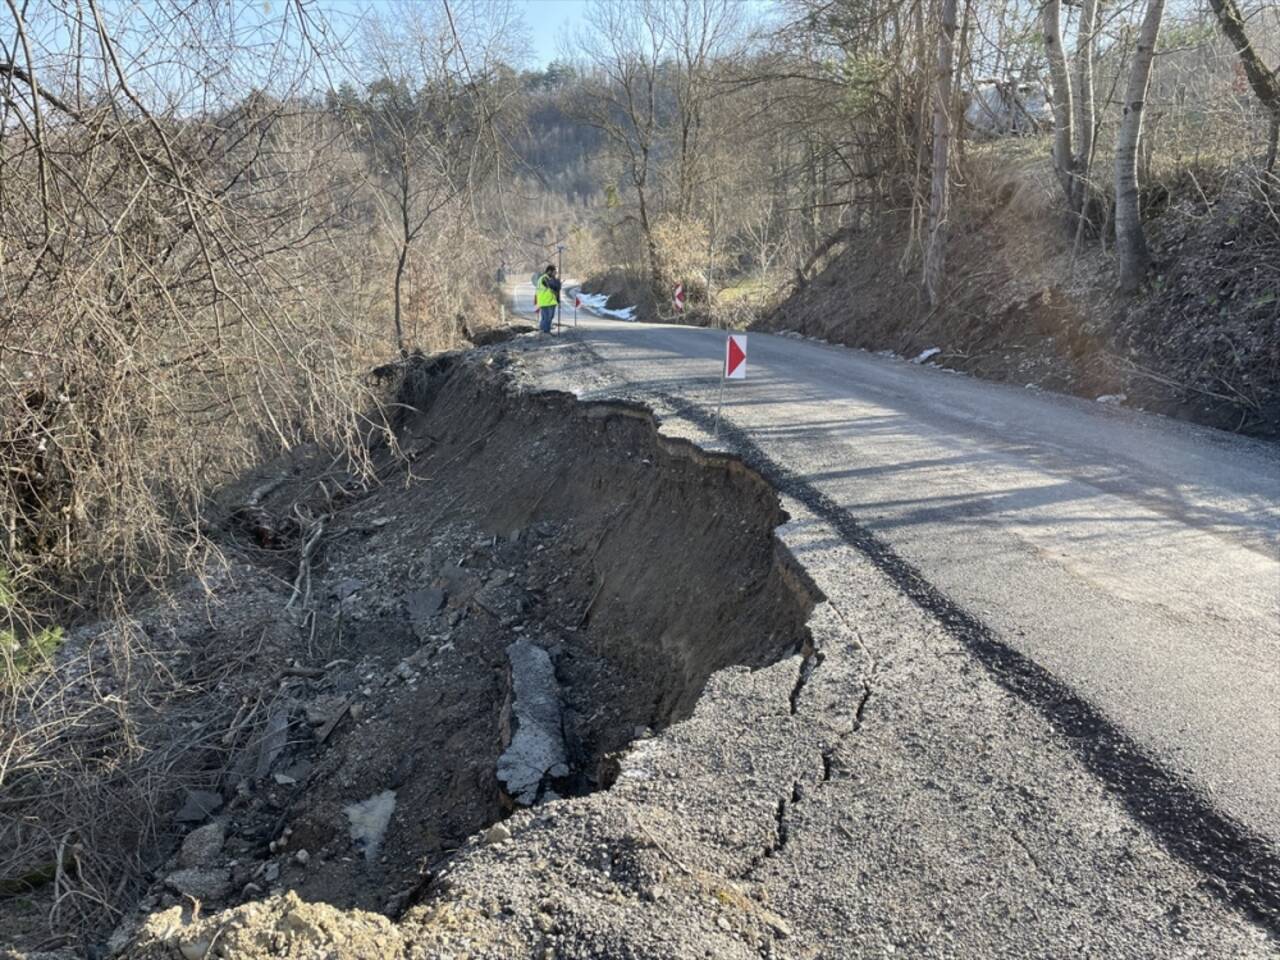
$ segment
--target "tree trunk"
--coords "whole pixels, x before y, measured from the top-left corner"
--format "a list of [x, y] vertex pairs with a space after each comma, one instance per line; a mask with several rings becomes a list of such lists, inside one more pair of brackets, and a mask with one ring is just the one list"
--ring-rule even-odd
[[664, 303], [664, 283], [660, 259], [649, 216], [646, 192], [646, 184], [638, 177], [635, 183], [637, 193], [639, 220], [648, 260], [650, 287], [657, 304]]
[[819, 239], [817, 160], [817, 149], [812, 139], [806, 137], [805, 187], [806, 191], [804, 204], [805, 208], [802, 222], [806, 251], [816, 250]]
[[1277, 150], [1280, 145], [1280, 109], [1273, 114], [1269, 134], [1268, 148], [1265, 163], [1265, 172], [1270, 175], [1274, 169], [1277, 158]]
[[410, 245], [413, 239], [410, 222], [410, 209], [412, 198], [407, 146], [401, 153], [401, 165], [399, 175], [399, 198], [401, 221], [401, 245], [394, 280], [394, 322], [397, 348], [401, 355], [407, 354], [403, 330], [402, 311], [402, 286]]
[[1210, 4], [1226, 37], [1236, 49], [1246, 75], [1255, 94], [1271, 114], [1271, 120], [1265, 169], [1269, 172], [1273, 169], [1276, 157], [1276, 143], [1280, 130], [1280, 72], [1267, 67], [1249, 40], [1241, 12], [1235, 0], [1210, 0]]
[[[913, 268], [918, 245], [923, 253], [924, 244], [919, 241], [921, 225], [924, 219], [924, 182], [923, 177], [929, 145], [925, 121], [929, 108], [931, 84], [927, 82], [912, 82], [908, 88], [916, 94], [912, 133], [915, 142], [903, 144], [914, 148], [912, 157], [900, 156], [897, 161], [902, 164], [903, 174], [910, 180], [911, 194], [910, 227], [907, 238], [899, 263], [899, 269], [904, 276]], [[916, 50], [915, 54], [917, 62], [923, 65], [928, 60], [928, 39], [924, 10], [926, 0], [917, 0], [913, 5]]]
[[928, 239], [925, 256], [924, 281], [930, 304], [937, 305], [945, 275], [945, 265], [949, 227], [949, 152], [952, 123], [950, 114], [952, 107], [953, 51], [956, 29], [957, 0], [942, 0], [941, 27], [939, 36], [933, 126], [932, 177], [930, 197]]
[[394, 280], [394, 321], [397, 349], [403, 354], [405, 350], [402, 321], [402, 282], [408, 255], [408, 242], [403, 242], [401, 247]]
[[1055, 173], [1070, 203], [1074, 196], [1073, 143], [1073, 109], [1070, 79], [1061, 37], [1061, 0], [1047, 0], [1043, 9], [1042, 29], [1052, 85], [1054, 129], [1052, 156]]
[[1091, 190], [1089, 181], [1093, 149], [1095, 118], [1093, 63], [1098, 0], [1083, 0], [1078, 30], [1078, 39], [1075, 56], [1075, 77], [1074, 92], [1076, 149], [1073, 162], [1073, 194], [1071, 204], [1074, 213], [1081, 218], [1087, 214]]
[[954, 60], [956, 66], [953, 72], [959, 79], [953, 79], [951, 86], [953, 91], [951, 110], [954, 156], [953, 161], [957, 169], [963, 169], [965, 154], [965, 78], [963, 74], [966, 65], [971, 63], [971, 38], [973, 25], [971, 16], [975, 0], [965, 0], [958, 31], [958, 48], [955, 53]]
[[1135, 292], [1145, 278], [1151, 261], [1140, 213], [1138, 182], [1138, 148], [1141, 135], [1144, 101], [1148, 90], [1155, 48], [1166, 0], [1149, 0], [1147, 10], [1141, 25], [1124, 101], [1121, 124], [1118, 132], [1115, 159], [1115, 182], [1116, 204], [1115, 219], [1120, 289], [1125, 292]]

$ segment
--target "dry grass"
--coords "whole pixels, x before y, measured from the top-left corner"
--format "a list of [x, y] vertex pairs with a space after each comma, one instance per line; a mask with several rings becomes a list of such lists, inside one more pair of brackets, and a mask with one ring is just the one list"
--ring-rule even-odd
[[[260, 731], [277, 691], [253, 679], [252, 664], [281, 653], [284, 633], [298, 629], [279, 607], [279, 636], [258, 633], [209, 650], [175, 638], [201, 625], [138, 623], [127, 613], [145, 593], [160, 610], [174, 584], [197, 594], [226, 583], [212, 494], [249, 466], [304, 444], [327, 451], [342, 478], [372, 482], [368, 441], [387, 432], [369, 373], [396, 349], [389, 304], [395, 251], [370, 199], [378, 172], [329, 111], [299, 93], [320, 57], [305, 5], [285, 5], [269, 17], [279, 46], [264, 49], [257, 22], [164, 3], [94, 14], [77, 37], [80, 72], [63, 71], [65, 50], [43, 51], [35, 34], [68, 13], [51, 6], [39, 24], [16, 20], [30, 50], [17, 71], [10, 68], [0, 110], [0, 373], [0, 893], [39, 886], [49, 929], [73, 933], [109, 925], [142, 863], [168, 840], [160, 831], [182, 790], [212, 784]], [[417, 310], [410, 342], [433, 350], [460, 344], [468, 311], [485, 311], [492, 288], [466, 191], [440, 214], [440, 227], [411, 256], [408, 290]], [[275, 65], [273, 93], [247, 93], [266, 66]], [[91, 620], [111, 625], [89, 631], [60, 629]], [[116, 29], [135, 39], [126, 53]]]

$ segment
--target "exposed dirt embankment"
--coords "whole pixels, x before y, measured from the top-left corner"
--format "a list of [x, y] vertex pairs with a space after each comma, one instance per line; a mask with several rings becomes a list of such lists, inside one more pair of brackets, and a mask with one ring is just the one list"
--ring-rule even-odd
[[[152, 786], [153, 812], [140, 818], [119, 807], [106, 816], [131, 821], [134, 859], [106, 860], [92, 873], [69, 860], [54, 885], [33, 881], [0, 905], [0, 928], [19, 943], [69, 944], [87, 929], [90, 943], [135, 956], [341, 955], [392, 956], [404, 945], [393, 919], [418, 902], [431, 909], [438, 870], [476, 835], [521, 806], [607, 788], [617, 774], [616, 751], [689, 716], [713, 673], [733, 664], [759, 668], [806, 649], [814, 593], [793, 569], [772, 532], [785, 519], [772, 488], [738, 461], [659, 436], [651, 413], [633, 405], [581, 404], [568, 394], [520, 394], [501, 372], [501, 353], [409, 363], [401, 370], [393, 435], [372, 452], [379, 483], [370, 486], [315, 451], [269, 467], [227, 492], [221, 509], [230, 569], [212, 580], [210, 595], [191, 585], [171, 602], [138, 610], [132, 629], [110, 622], [72, 636], [59, 662], [60, 677], [85, 699], [110, 689], [147, 748], [165, 751], [172, 782]], [[84, 814], [43, 804], [31, 779], [24, 831], [0, 836], [5, 861], [38, 878], [52, 840], [69, 836], [87, 861], [98, 833], [73, 821]], [[126, 633], [144, 645], [150, 669], [174, 683], [152, 682], [146, 709], [120, 655]], [[116, 892], [109, 909], [94, 911], [92, 898], [109, 882]], [[163, 910], [131, 948], [137, 918]], [[69, 895], [87, 904], [73, 913], [54, 904]], [[155, 774], [139, 755], [135, 775]], [[187, 923], [212, 913], [211, 927]], [[138, 795], [115, 790], [100, 801]]]
[[1155, 266], [1146, 287], [1134, 298], [1117, 295], [1110, 237], [1083, 236], [1077, 246], [1074, 225], [1066, 223], [1040, 147], [1031, 146], [1036, 158], [999, 152], [1016, 148], [998, 144], [979, 162], [953, 219], [945, 294], [934, 307], [923, 296], [907, 218], [886, 214], [851, 231], [822, 269], [758, 324], [763, 329], [792, 332], [871, 350], [890, 350], [910, 359], [935, 348], [928, 362], [990, 379], [1117, 402], [1220, 428], [1270, 438], [1280, 437], [1280, 278], [1274, 266], [1280, 257], [1280, 219], [1273, 200], [1244, 175], [1187, 181], [1156, 188], [1143, 201]]

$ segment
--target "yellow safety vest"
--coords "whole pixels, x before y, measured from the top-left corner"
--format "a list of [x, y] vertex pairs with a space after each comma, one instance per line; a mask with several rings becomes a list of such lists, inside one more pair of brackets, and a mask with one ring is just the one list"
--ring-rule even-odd
[[547, 275], [543, 274], [538, 279], [536, 291], [536, 302], [539, 307], [555, 306], [557, 303], [556, 294], [547, 284]]

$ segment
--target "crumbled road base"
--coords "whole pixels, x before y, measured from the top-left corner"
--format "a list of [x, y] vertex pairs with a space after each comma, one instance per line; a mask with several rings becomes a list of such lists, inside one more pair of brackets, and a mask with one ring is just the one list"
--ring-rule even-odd
[[[583, 405], [566, 395], [531, 395], [514, 388], [490, 353], [462, 358], [410, 363], [401, 390], [395, 450], [374, 449], [377, 486], [336, 471], [330, 457], [306, 452], [224, 492], [228, 570], [136, 613], [132, 622], [77, 631], [61, 652], [59, 670], [72, 696], [118, 690], [130, 704], [144, 699], [121, 671], [121, 634], [143, 639], [157, 676], [182, 678], [180, 687], [148, 687], [159, 709], [136, 715], [139, 735], [167, 747], [174, 785], [156, 799], [171, 812], [154, 825], [163, 836], [137, 851], [151, 875], [110, 877], [124, 921], [99, 933], [95, 952], [179, 951], [184, 955], [241, 956], [289, 942], [304, 954], [324, 942], [337, 956], [385, 955], [398, 940], [388, 922], [419, 902], [435, 903], [440, 869], [473, 837], [496, 843], [511, 833], [501, 821], [511, 810], [608, 788], [618, 774], [617, 751], [689, 716], [708, 678], [726, 666], [762, 667], [808, 649], [807, 617], [816, 598], [773, 537], [784, 516], [770, 487], [735, 460], [660, 438], [648, 412], [629, 405]], [[58, 895], [51, 884], [0, 904], [0, 928], [10, 942], [51, 942], [38, 918]], [[38, 832], [0, 835], [0, 853], [36, 868], [45, 854]], [[200, 916], [215, 922], [208, 938], [184, 925]], [[109, 817], [117, 831], [135, 826], [130, 810]], [[44, 834], [61, 835], [49, 812]]]
[[[512, 511], [471, 517], [494, 530], [614, 515], [600, 544], [566, 534], [563, 592], [581, 605], [536, 621], [581, 627], [601, 647], [582, 646], [557, 677], [583, 717], [603, 713], [575, 755], [604, 761], [575, 795], [523, 809], [484, 827], [409, 868], [421, 881], [387, 916], [311, 902], [305, 872], [287, 873], [247, 904], [211, 913], [186, 898], [147, 916], [123, 952], [131, 957], [714, 958], [957, 957], [1276, 957], [1267, 922], [1235, 913], [1204, 878], [1165, 852], [1094, 779], [1041, 716], [997, 685], [955, 638], [908, 600], [824, 521], [789, 499], [783, 540], [826, 596], [808, 615], [809, 643], [792, 619], [811, 595], [767, 543], [769, 524], [780, 519], [764, 499], [744, 513], [743, 467], [674, 447], [690, 470], [683, 486], [664, 474], [646, 485], [643, 460], [662, 448], [613, 414], [597, 419], [601, 468], [572, 459], [545, 420], [520, 420], [518, 403], [494, 420], [481, 400], [484, 384], [453, 378], [432, 441], [446, 450], [416, 469], [419, 476], [439, 479], [450, 456], [470, 462]], [[601, 396], [628, 393], [572, 345], [531, 350], [518, 343], [504, 353], [518, 383]], [[422, 576], [400, 568], [349, 573], [358, 556], [373, 565], [390, 545], [372, 535], [334, 571], [401, 592]], [[438, 823], [411, 816], [378, 856], [388, 872], [403, 870]], [[303, 788], [349, 800], [389, 788], [389, 774], [365, 769]], [[324, 848], [326, 863], [352, 859], [342, 905], [354, 904], [374, 876], [350, 841], [335, 835]], [[499, 749], [468, 732], [433, 764], [459, 754], [476, 758], [471, 774], [493, 792]], [[424, 508], [422, 487], [407, 486], [402, 507], [382, 499], [359, 523], [444, 507], [455, 489]], [[525, 483], [541, 475], [548, 491], [536, 507], [494, 470], [498, 440], [520, 450], [503, 461]], [[416, 725], [443, 732], [456, 721], [423, 704], [394, 722], [408, 731], [395, 751], [413, 750]], [[460, 778], [453, 767], [417, 764], [396, 789]], [[362, 722], [347, 729], [347, 755], [395, 732]], [[505, 645], [468, 650], [503, 677]], [[705, 594], [709, 573], [728, 567], [721, 606]], [[699, 506], [699, 490], [726, 498], [721, 515]], [[410, 644], [409, 614], [389, 612], [379, 631], [398, 621]], [[672, 419], [663, 428], [705, 441], [692, 425]], [[551, 398], [561, 419], [582, 415], [564, 398]], [[645, 701], [654, 733], [633, 728]], [[499, 698], [484, 700], [500, 732]], [[756, 555], [754, 566], [733, 566], [741, 555]], [[509, 557], [483, 563], [514, 570]]]

